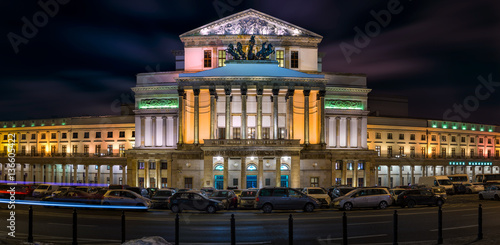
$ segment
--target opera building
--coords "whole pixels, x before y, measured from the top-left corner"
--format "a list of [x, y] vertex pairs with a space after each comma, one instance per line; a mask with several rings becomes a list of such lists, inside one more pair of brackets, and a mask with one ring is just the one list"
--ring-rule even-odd
[[185, 50], [175, 51], [176, 71], [138, 74], [136, 86], [132, 88], [135, 95], [135, 108], [119, 116], [81, 117], [0, 122], [1, 158], [1, 180], [7, 180], [8, 134], [16, 134], [17, 181], [40, 182], [127, 184], [132, 186], [193, 188], [214, 187], [220, 189], [231, 187], [244, 188], [274, 186], [304, 187], [309, 186], [330, 186], [338, 184], [357, 186], [392, 186], [416, 183], [420, 176], [466, 173], [471, 177], [478, 173], [499, 173], [500, 130], [497, 126], [469, 123], [408, 118], [404, 100], [377, 98], [370, 99], [365, 75], [322, 72], [322, 55], [317, 51], [323, 36], [255, 10], [250, 9], [205, 25], [180, 35]]

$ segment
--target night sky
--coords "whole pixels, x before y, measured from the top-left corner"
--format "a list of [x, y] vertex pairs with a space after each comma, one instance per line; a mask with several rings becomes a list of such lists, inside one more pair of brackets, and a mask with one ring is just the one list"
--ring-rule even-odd
[[[291, 0], [281, 1], [219, 0], [215, 1], [105, 0], [59, 0], [62, 4], [44, 21], [38, 1], [0, 1], [0, 61], [1, 105], [0, 120], [20, 120], [24, 119], [118, 114], [118, 104], [133, 102], [131, 87], [135, 86], [135, 74], [145, 72], [174, 70], [174, 57], [170, 51], [182, 49], [179, 35], [220, 18], [251, 8], [258, 10], [324, 36], [319, 51], [324, 53], [323, 71], [367, 74], [369, 86], [374, 94], [401, 96], [409, 98], [410, 117], [437, 119], [450, 119], [500, 125], [500, 1], [371, 1]], [[379, 34], [375, 28], [368, 42], [361, 43], [350, 56], [350, 63], [344, 56], [340, 45], [355, 47], [356, 27], [362, 30], [376, 19], [371, 13], [378, 13], [393, 10], [389, 21], [380, 27]], [[37, 15], [39, 27], [36, 33], [23, 31], [23, 17], [31, 21]], [[456, 113], [446, 114], [446, 110], [469, 103], [462, 116]], [[10, 40], [13, 36], [17, 42], [17, 54]], [[489, 87], [478, 87], [487, 82]], [[40, 2], [55, 2], [55, 0], [43, 0]], [[478, 76], [485, 78], [482, 83]], [[480, 96], [475, 95], [478, 88]]]

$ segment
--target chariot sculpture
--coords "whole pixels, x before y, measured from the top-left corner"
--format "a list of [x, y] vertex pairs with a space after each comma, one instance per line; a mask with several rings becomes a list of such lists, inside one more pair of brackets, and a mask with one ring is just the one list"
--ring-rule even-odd
[[262, 43], [262, 48], [256, 54], [253, 52], [253, 48], [255, 45], [255, 37], [256, 36], [252, 35], [249, 41], [249, 44], [247, 53], [244, 52], [242, 44], [239, 42], [237, 43], [236, 48], [232, 45], [234, 44], [229, 44], [227, 50], [226, 48], [226, 53], [230, 54], [233, 58], [235, 60], [267, 60], [269, 55], [273, 54], [275, 51], [272, 44], [268, 44], [266, 48], [266, 42]]

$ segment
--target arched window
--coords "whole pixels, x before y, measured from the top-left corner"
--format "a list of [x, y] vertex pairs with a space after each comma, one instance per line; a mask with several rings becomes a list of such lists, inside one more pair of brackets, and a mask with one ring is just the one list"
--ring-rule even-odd
[[283, 171], [287, 171], [291, 169], [290, 168], [288, 164], [282, 163], [280, 168], [282, 172]]
[[219, 164], [215, 165], [215, 166], [214, 170], [221, 171], [225, 170], [224, 169], [224, 166], [222, 164]]
[[254, 164], [249, 164], [247, 167], [247, 171], [256, 171], [257, 170], [257, 166]]

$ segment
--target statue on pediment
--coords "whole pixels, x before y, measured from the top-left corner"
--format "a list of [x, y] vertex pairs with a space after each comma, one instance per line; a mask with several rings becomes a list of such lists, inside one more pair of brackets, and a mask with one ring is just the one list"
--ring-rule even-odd
[[255, 37], [256, 36], [252, 35], [250, 41], [249, 39], [249, 43], [248, 52], [247, 50], [248, 55], [247, 56], [248, 60], [252, 60], [256, 59], [256, 57], [254, 53], [253, 52], [253, 47], [255, 44]]
[[238, 54], [234, 48], [233, 44], [229, 44], [227, 50], [226, 48], [226, 53], [228, 53], [232, 56], [234, 60], [239, 60], [240, 58], [239, 54]]
[[244, 51], [243, 50], [242, 44], [239, 41], [237, 44], [236, 52], [240, 55], [242, 60], [245, 60], [246, 59], [246, 55]]
[[255, 46], [255, 37], [256, 36], [252, 35], [249, 41], [249, 44], [248, 49], [246, 54], [245, 51], [244, 53], [242, 44], [238, 41], [236, 49], [233, 44], [229, 44], [226, 50], [226, 53], [230, 54], [233, 58], [235, 60], [265, 60], [269, 58], [267, 57], [275, 52], [275, 51], [272, 44], [268, 44], [266, 48], [266, 42], [263, 43], [262, 46], [261, 50], [256, 53], [256, 55], [253, 51], [253, 47]]
[[262, 45], [262, 46], [261, 50], [257, 52], [256, 57], [258, 59], [262, 60], [266, 60], [271, 53], [272, 55], [275, 51], [272, 44], [268, 44], [266, 48], [265, 46], [266, 42], [265, 41]]

